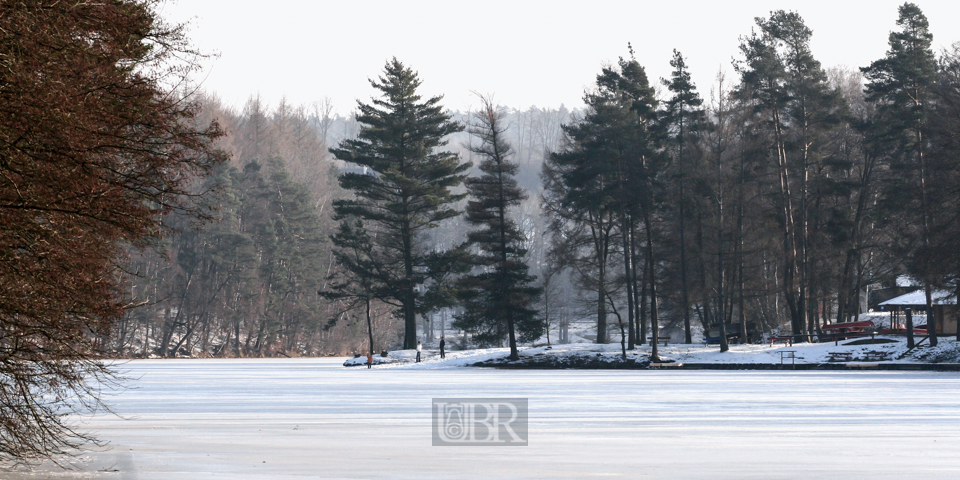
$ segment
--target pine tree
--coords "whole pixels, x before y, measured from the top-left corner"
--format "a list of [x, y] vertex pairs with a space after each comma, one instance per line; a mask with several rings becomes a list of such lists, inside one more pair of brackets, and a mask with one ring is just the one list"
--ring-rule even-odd
[[467, 245], [475, 251], [470, 260], [476, 271], [459, 279], [460, 292], [465, 312], [456, 319], [455, 326], [474, 333], [474, 338], [481, 343], [493, 343], [508, 338], [511, 360], [518, 360], [518, 332], [520, 342], [528, 342], [540, 337], [545, 329], [533, 306], [539, 299], [541, 290], [533, 285], [537, 278], [528, 274], [528, 267], [525, 262], [524, 234], [510, 215], [510, 209], [519, 206], [527, 196], [518, 186], [515, 177], [519, 167], [508, 159], [514, 152], [505, 139], [504, 112], [494, 106], [489, 98], [481, 97], [481, 108], [468, 132], [481, 140], [479, 145], [469, 149], [483, 159], [478, 167], [483, 175], [468, 178], [465, 182], [470, 198], [466, 212], [467, 222], [480, 228], [469, 233]]
[[740, 49], [745, 58], [735, 66], [741, 77], [741, 84], [736, 93], [739, 99], [754, 110], [753, 134], [765, 138], [773, 159], [761, 158], [763, 164], [775, 162], [776, 185], [770, 193], [773, 200], [769, 211], [780, 221], [784, 264], [782, 268], [782, 292], [791, 316], [793, 334], [812, 333], [807, 322], [811, 273], [810, 232], [813, 181], [821, 180], [810, 175], [825, 155], [826, 133], [838, 124], [836, 112], [841, 106], [839, 95], [828, 87], [826, 74], [821, 65], [813, 56], [810, 47], [812, 32], [797, 13], [780, 10], [771, 13], [770, 18], [757, 18], [758, 32], [743, 40]]
[[672, 92], [672, 97], [665, 102], [661, 123], [668, 129], [668, 136], [674, 155], [673, 165], [676, 175], [679, 243], [681, 304], [684, 332], [684, 341], [688, 344], [692, 342], [690, 319], [689, 285], [687, 277], [688, 268], [687, 261], [686, 224], [689, 207], [688, 202], [687, 186], [689, 173], [688, 164], [696, 151], [698, 139], [697, 135], [705, 120], [702, 106], [703, 102], [692, 81], [684, 59], [680, 52], [674, 50], [674, 56], [670, 63], [674, 69], [669, 80], [663, 80], [663, 84]]
[[451, 189], [461, 184], [469, 164], [461, 164], [457, 155], [441, 149], [446, 145], [443, 137], [463, 130], [440, 106], [440, 96], [422, 100], [417, 91], [421, 84], [417, 74], [394, 58], [386, 64], [383, 76], [370, 84], [383, 95], [371, 104], [358, 102], [360, 130], [358, 138], [344, 141], [331, 151], [338, 159], [370, 168], [374, 175], [348, 173], [340, 176], [340, 185], [353, 192], [355, 198], [335, 201], [334, 206], [338, 219], [355, 217], [363, 221], [368, 229], [383, 262], [380, 268], [384, 273], [389, 296], [399, 306], [397, 314], [405, 320], [404, 348], [414, 348], [416, 344], [416, 315], [424, 309], [424, 294], [415, 288], [441, 272], [430, 271], [432, 265], [450, 265], [444, 262], [432, 262], [422, 243], [422, 234], [444, 220], [461, 214], [451, 205], [465, 196], [452, 193]]
[[909, 272], [922, 281], [925, 290], [930, 346], [937, 346], [936, 329], [932, 314], [932, 297], [937, 259], [931, 253], [935, 249], [931, 241], [936, 221], [931, 195], [931, 182], [935, 175], [927, 151], [929, 123], [933, 89], [937, 72], [936, 60], [931, 47], [933, 38], [926, 18], [918, 6], [909, 2], [899, 7], [897, 25], [902, 30], [891, 32], [886, 56], [861, 69], [868, 82], [865, 89], [867, 100], [877, 105], [877, 124], [872, 141], [883, 145], [889, 153], [888, 160], [891, 170], [899, 173], [887, 185], [883, 194], [886, 213], [903, 218], [912, 227], [898, 232], [900, 248]]
[[[605, 145], [600, 150], [607, 161], [609, 195], [617, 214], [628, 306], [628, 312], [641, 309], [635, 300], [638, 287], [634, 254], [638, 224], [642, 224], [645, 237], [644, 255], [646, 286], [649, 292], [652, 345], [651, 359], [658, 359], [659, 324], [658, 277], [656, 266], [660, 263], [655, 245], [655, 218], [661, 213], [663, 197], [661, 176], [664, 172], [666, 157], [657, 153], [663, 130], [657, 124], [657, 102], [643, 67], [635, 60], [633, 47], [628, 44], [630, 59], [619, 59], [617, 69], [604, 69], [597, 81], [598, 93], [595, 97], [598, 115], [595, 119], [603, 123], [606, 131], [601, 138]], [[631, 321], [633, 317], [643, 317], [642, 313], [627, 316]], [[642, 325], [638, 330], [642, 332], [646, 325]], [[612, 305], [612, 299], [608, 293], [608, 300]]]
[[[612, 274], [608, 270], [611, 257], [616, 247], [617, 233], [621, 236], [626, 282], [631, 285], [630, 294], [636, 289], [634, 269], [631, 265], [634, 233], [637, 223], [642, 223], [646, 235], [645, 258], [647, 269], [656, 268], [653, 223], [662, 198], [658, 184], [665, 163], [658, 151], [659, 134], [651, 127], [656, 117], [656, 101], [642, 66], [633, 57], [620, 60], [616, 67], [603, 69], [596, 82], [597, 89], [584, 97], [588, 112], [580, 123], [563, 126], [569, 142], [568, 148], [552, 155], [544, 165], [545, 206], [555, 219], [551, 228], [572, 263], [583, 263], [577, 270], [597, 292], [597, 343], [607, 343], [606, 318], [608, 307], [614, 307]], [[651, 313], [654, 337], [656, 339], [658, 310], [655, 275], [647, 274], [650, 281]], [[628, 294], [628, 306], [633, 306], [635, 295]], [[654, 346], [653, 359], [658, 355]]]
[[[932, 155], [938, 163], [938, 197], [935, 202], [940, 205], [950, 205], [937, 228], [936, 252], [932, 252], [940, 261], [938, 263], [943, 271], [938, 273], [954, 285], [954, 296], [960, 291], [960, 134], [960, 54], [960, 43], [956, 43], [940, 58], [936, 91], [936, 103], [931, 120], [931, 133]], [[956, 336], [960, 341], [960, 328]]]
[[371, 238], [360, 219], [353, 222], [345, 220], [340, 225], [337, 233], [331, 237], [336, 248], [334, 254], [339, 268], [331, 274], [331, 282], [325, 290], [319, 292], [322, 297], [341, 303], [328, 324], [332, 326], [343, 313], [363, 307], [367, 326], [370, 358], [375, 353], [371, 313], [371, 305], [374, 300], [389, 298], [390, 294], [382, 277], [380, 267], [383, 263], [383, 259], [377, 258], [377, 251]]

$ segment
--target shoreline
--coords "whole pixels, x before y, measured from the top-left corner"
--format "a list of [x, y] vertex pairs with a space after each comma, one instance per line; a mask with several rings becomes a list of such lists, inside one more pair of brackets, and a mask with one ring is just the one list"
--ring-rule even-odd
[[960, 364], [904, 363], [870, 363], [866, 362], [832, 363], [765, 364], [761, 363], [703, 363], [639, 364], [635, 365], [609, 363], [597, 365], [571, 366], [560, 366], [513, 364], [506, 363], [500, 364], [481, 362], [467, 367], [492, 368], [510, 370], [653, 370], [661, 371], [676, 370], [724, 370], [789, 371], [808, 371], [812, 370], [825, 371], [853, 371], [862, 370], [885, 371], [915, 371], [960, 372]]

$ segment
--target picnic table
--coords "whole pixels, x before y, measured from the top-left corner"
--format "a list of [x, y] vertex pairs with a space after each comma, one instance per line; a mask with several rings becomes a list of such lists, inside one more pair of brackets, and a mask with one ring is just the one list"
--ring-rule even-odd
[[864, 352], [863, 357], [863, 361], [884, 361], [889, 359], [890, 352], [876, 351], [867, 351], [869, 352]]
[[859, 354], [861, 358], [855, 358], [856, 352], [829, 352], [830, 357], [829, 362], [848, 362], [857, 360], [862, 361], [884, 361], [889, 360], [890, 352], [876, 351], [866, 351]]

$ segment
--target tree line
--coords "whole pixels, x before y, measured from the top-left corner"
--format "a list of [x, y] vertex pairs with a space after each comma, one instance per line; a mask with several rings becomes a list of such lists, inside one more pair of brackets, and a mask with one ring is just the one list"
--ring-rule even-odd
[[[333, 211], [335, 201], [349, 194], [338, 185], [339, 174], [357, 169], [329, 154], [330, 146], [356, 137], [361, 127], [356, 114], [345, 117], [335, 114], [328, 100], [309, 105], [292, 105], [282, 99], [275, 107], [266, 106], [259, 96], [252, 96], [239, 112], [223, 105], [214, 95], [194, 94], [194, 101], [202, 106], [197, 123], [217, 120], [226, 133], [216, 145], [231, 158], [205, 179], [197, 191], [206, 191], [204, 208], [213, 220], [199, 225], [189, 216], [170, 215], [165, 221], [172, 234], [146, 250], [133, 249], [126, 269], [131, 309], [99, 340], [105, 350], [124, 357], [225, 356], [290, 356], [343, 354], [360, 351], [367, 337], [366, 320], [359, 310], [346, 309], [315, 294], [328, 288], [334, 279], [327, 277], [343, 268], [329, 238], [338, 233]], [[518, 144], [519, 180], [535, 190], [540, 162], [536, 161], [555, 141], [566, 110], [531, 108], [524, 111], [509, 111], [503, 125], [509, 125], [508, 138]], [[376, 344], [388, 349], [399, 342], [402, 331], [388, 304], [374, 300], [370, 306]], [[455, 222], [447, 222], [424, 241], [444, 246], [462, 241], [462, 227]], [[462, 131], [449, 140], [453, 150], [467, 159], [476, 154], [470, 152], [472, 136]], [[535, 197], [524, 202], [527, 231], [536, 235], [538, 216]], [[470, 114], [451, 113], [457, 123], [469, 121]]]
[[[616, 334], [625, 350], [652, 337], [654, 359], [661, 323], [678, 327], [689, 344], [695, 326], [718, 338], [724, 351], [729, 333], [746, 340], [783, 328], [811, 339], [825, 323], [845, 322], [861, 314], [860, 293], [865, 285], [893, 282], [898, 275], [909, 275], [922, 283], [929, 304], [934, 288], [955, 288], [959, 265], [956, 251], [957, 155], [958, 48], [934, 54], [927, 20], [916, 5], [903, 4], [885, 56], [857, 71], [823, 68], [810, 50], [811, 31], [797, 12], [777, 11], [756, 20], [756, 29], [742, 39], [733, 82], [719, 74], [708, 101], [696, 90], [681, 52], [674, 52], [671, 77], [661, 81], [665, 93], [661, 96], [632, 54], [603, 69], [584, 98], [583, 114], [563, 127], [564, 146], [547, 154], [543, 166], [542, 215], [549, 224], [551, 265], [541, 271], [569, 272], [581, 297], [592, 296], [597, 342], [604, 343]], [[478, 275], [500, 275], [507, 260], [476, 265], [458, 263], [458, 257], [492, 254], [477, 239], [490, 240], [487, 228], [470, 233], [468, 243], [441, 251], [417, 240], [418, 234], [456, 216], [452, 189], [464, 178], [450, 153], [438, 153], [444, 136], [456, 130], [444, 118], [423, 129], [436, 135], [417, 158], [402, 141], [417, 136], [385, 121], [407, 110], [380, 84], [388, 99], [366, 108], [360, 139], [335, 152], [340, 159], [370, 166], [375, 175], [347, 178], [341, 185], [371, 200], [360, 208], [354, 199], [341, 201], [337, 218], [360, 217], [386, 229], [396, 255], [349, 270], [353, 278], [371, 278], [374, 267], [394, 263], [396, 285], [369, 296], [389, 299], [405, 319], [405, 347], [411, 348], [416, 335], [415, 316], [447, 304], [466, 308], [456, 324], [482, 342], [516, 338], [511, 318], [534, 301], [508, 301], [489, 284], [481, 307], [463, 287]], [[489, 126], [474, 131], [482, 140], [482, 159], [509, 155], [509, 145], [498, 145]], [[478, 176], [466, 183], [473, 199], [467, 209], [470, 223], [490, 191], [477, 191]], [[405, 161], [441, 161], [447, 162], [407, 176]], [[499, 208], [516, 205], [510, 185], [499, 184]], [[534, 278], [520, 277], [493, 282], [503, 286], [532, 285]], [[427, 201], [423, 215], [409, 211], [406, 202]], [[432, 183], [444, 193], [407, 193]], [[541, 314], [531, 330], [543, 335], [546, 325]], [[396, 78], [400, 64], [388, 65], [386, 79]], [[489, 308], [500, 308], [493, 321], [481, 320]], [[405, 94], [413, 98], [418, 80], [414, 78]], [[500, 238], [514, 238], [501, 223]], [[484, 221], [498, 221], [487, 212]]]
[[[568, 146], [550, 156], [544, 167], [544, 211], [552, 223], [555, 259], [575, 272], [581, 288], [595, 293], [597, 342], [606, 341], [608, 316], [613, 315], [627, 349], [651, 335], [656, 340], [661, 321], [679, 325], [688, 344], [694, 320], [725, 349], [728, 332], [753, 339], [784, 324], [791, 334], [813, 336], [824, 323], [844, 322], [860, 314], [860, 291], [868, 284], [893, 282], [898, 275], [910, 275], [924, 286], [928, 312], [933, 289], [956, 288], [960, 264], [957, 257], [958, 153], [957, 148], [960, 50], [956, 47], [937, 55], [932, 51], [927, 19], [915, 4], [901, 6], [886, 56], [857, 71], [823, 68], [810, 51], [811, 31], [796, 12], [777, 11], [756, 20], [756, 28], [741, 40], [735, 83], [719, 75], [707, 102], [691, 82], [684, 57], [675, 51], [670, 78], [661, 81], [666, 93], [660, 98], [632, 54], [598, 74], [595, 89], [585, 94], [586, 112], [581, 121], [564, 127]], [[933, 346], [937, 333], [930, 327]]]
[[[733, 80], [719, 74], [706, 99], [692, 82], [684, 55], [674, 52], [671, 77], [653, 83], [632, 54], [601, 70], [580, 111], [507, 111], [481, 96], [479, 111], [465, 115], [444, 111], [438, 98], [421, 100], [417, 73], [393, 60], [372, 85], [380, 95], [349, 118], [332, 118], [330, 108], [281, 105], [267, 113], [254, 97], [240, 114], [230, 114], [211, 99], [205, 113], [228, 125], [235, 162], [210, 179], [224, 192], [218, 203], [221, 223], [174, 237], [167, 263], [153, 258], [152, 282], [138, 283], [145, 306], [130, 313], [113, 339], [117, 348], [138, 354], [301, 355], [360, 350], [362, 344], [412, 348], [417, 342], [418, 317], [456, 306], [455, 326], [480, 344], [507, 344], [538, 339], [556, 325], [558, 308], [595, 323], [597, 343], [618, 339], [626, 350], [661, 334], [660, 327], [679, 332], [688, 343], [698, 330], [725, 343], [728, 334], [749, 340], [779, 330], [813, 337], [822, 325], [857, 318], [863, 287], [910, 274], [929, 291], [956, 285], [955, 238], [957, 49], [934, 54], [926, 19], [915, 5], [903, 4], [885, 57], [859, 70], [823, 68], [810, 51], [811, 31], [796, 12], [774, 11], [742, 39]], [[529, 297], [496, 303], [529, 286]]]

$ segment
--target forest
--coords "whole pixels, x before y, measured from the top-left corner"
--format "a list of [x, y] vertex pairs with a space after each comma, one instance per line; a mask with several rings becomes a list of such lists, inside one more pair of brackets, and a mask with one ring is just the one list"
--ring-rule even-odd
[[225, 133], [215, 144], [231, 158], [194, 186], [210, 222], [170, 212], [163, 221], [174, 233], [143, 250], [130, 245], [124, 275], [130, 309], [100, 340], [107, 351], [123, 357], [328, 355], [412, 347], [447, 333], [462, 346], [510, 345], [566, 341], [574, 325], [581, 336], [599, 343], [620, 342], [625, 350], [663, 335], [688, 343], [708, 335], [754, 342], [773, 332], [813, 336], [826, 324], [855, 320], [864, 310], [865, 289], [888, 287], [904, 276], [926, 291], [928, 306], [934, 290], [960, 290], [960, 45], [934, 52], [926, 18], [915, 4], [900, 6], [885, 56], [859, 69], [822, 66], [810, 51], [811, 31], [797, 12], [773, 11], [742, 36], [730, 78], [720, 72], [711, 86], [693, 85], [683, 53], [674, 51], [670, 78], [649, 79], [628, 44], [619, 62], [602, 67], [581, 108], [506, 108], [490, 97], [478, 97], [478, 108], [468, 112], [445, 111], [441, 98], [423, 99], [415, 92], [421, 81], [413, 68], [394, 59], [370, 78], [376, 97], [343, 117], [328, 100], [308, 105], [266, 105], [255, 95], [237, 112], [210, 93], [189, 93], [201, 107], [194, 121], [201, 126], [216, 120]]

